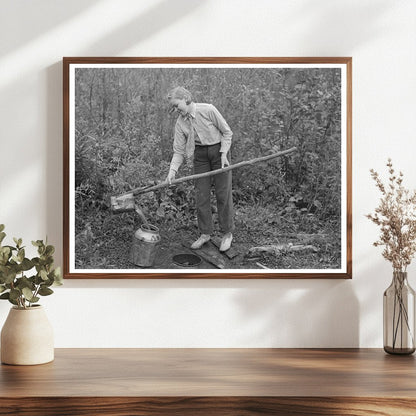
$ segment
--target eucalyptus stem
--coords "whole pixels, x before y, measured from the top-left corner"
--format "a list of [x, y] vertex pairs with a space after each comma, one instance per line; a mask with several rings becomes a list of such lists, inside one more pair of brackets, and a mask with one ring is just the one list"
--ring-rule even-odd
[[33, 297], [37, 297], [39, 291], [41, 286], [42, 285], [38, 284], [33, 295]]

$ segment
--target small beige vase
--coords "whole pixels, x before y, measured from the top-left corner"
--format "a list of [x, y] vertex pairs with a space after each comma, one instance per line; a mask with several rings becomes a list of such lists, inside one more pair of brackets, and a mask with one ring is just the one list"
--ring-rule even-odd
[[5, 364], [16, 365], [34, 365], [47, 363], [54, 360], [54, 342], [53, 329], [42, 306], [37, 305], [26, 309], [11, 308], [8, 315], [1, 332], [1, 362]]

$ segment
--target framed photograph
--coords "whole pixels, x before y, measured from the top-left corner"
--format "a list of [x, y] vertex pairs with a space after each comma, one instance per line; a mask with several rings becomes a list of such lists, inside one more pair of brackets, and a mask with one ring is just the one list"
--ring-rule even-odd
[[352, 278], [352, 203], [351, 199], [352, 57], [302, 58], [247, 58], [151, 58], [69, 57], [63, 59], [64, 186], [63, 193], [64, 278], [149, 278], [153, 279], [200, 278], [244, 279], [297, 278]]

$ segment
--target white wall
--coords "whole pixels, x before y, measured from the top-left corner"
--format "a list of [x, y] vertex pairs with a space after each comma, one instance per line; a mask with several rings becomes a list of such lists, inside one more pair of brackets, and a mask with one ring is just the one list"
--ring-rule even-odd
[[[10, 236], [19, 236], [28, 241], [48, 235], [49, 241], [57, 245], [57, 261], [62, 260], [62, 56], [353, 56], [353, 277], [352, 281], [302, 280], [249, 281], [241, 280], [189, 281], [127, 280], [107, 281], [71, 280], [43, 301], [56, 332], [56, 347], [382, 347], [382, 293], [389, 283], [392, 271], [373, 244], [378, 230], [363, 216], [375, 207], [378, 196], [367, 172], [371, 166], [381, 171], [388, 156], [403, 170], [408, 187], [416, 187], [415, 164], [416, 143], [414, 122], [416, 110], [416, 2], [401, 0], [174, 0], [147, 1], [125, 0], [0, 0], [0, 223], [5, 223]], [[10, 305], [4, 301], [0, 306], [0, 326], [6, 317]], [[416, 288], [416, 268], [412, 266], [410, 280]]]

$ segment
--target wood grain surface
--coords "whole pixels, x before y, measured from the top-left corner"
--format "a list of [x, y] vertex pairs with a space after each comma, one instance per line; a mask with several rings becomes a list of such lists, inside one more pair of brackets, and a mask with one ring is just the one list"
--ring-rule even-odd
[[57, 349], [55, 361], [41, 366], [15, 366], [1, 365], [0, 370], [0, 414], [35, 415], [195, 415], [326, 415], [416, 415], [416, 366], [414, 356], [389, 356], [379, 349], [136, 349]]

